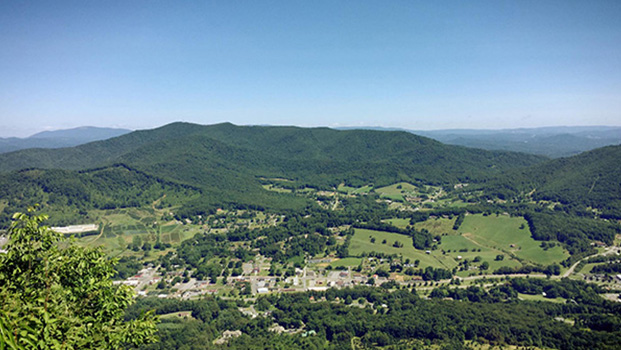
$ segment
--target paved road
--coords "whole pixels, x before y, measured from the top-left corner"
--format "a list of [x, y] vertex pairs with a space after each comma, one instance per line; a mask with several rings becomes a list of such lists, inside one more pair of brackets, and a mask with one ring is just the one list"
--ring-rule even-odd
[[588, 256], [584, 258], [579, 260], [570, 267], [561, 277], [567, 277], [573, 273], [578, 264], [584, 260], [597, 256], [603, 256], [608, 255], [619, 252], [619, 247], [608, 247], [606, 248], [605, 248], [604, 252], [599, 253], [594, 255]]

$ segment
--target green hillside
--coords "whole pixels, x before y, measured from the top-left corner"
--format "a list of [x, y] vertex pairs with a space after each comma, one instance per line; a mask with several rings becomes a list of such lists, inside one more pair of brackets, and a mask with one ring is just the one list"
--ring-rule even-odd
[[557, 159], [523, 169], [512, 170], [488, 183], [488, 189], [508, 198], [531, 192], [532, 199], [557, 202], [564, 206], [567, 211], [573, 211], [576, 207], [583, 208], [589, 207], [595, 208], [601, 212], [602, 217], [621, 218], [621, 154], [621, 146], [609, 146], [580, 154], [573, 157]]
[[158, 200], [158, 205], [169, 206], [176, 205], [201, 197], [201, 188], [173, 183], [121, 165], [87, 171], [47, 170], [34, 169], [19, 171], [0, 177], [0, 204], [0, 226], [7, 226], [10, 215], [17, 211], [25, 211], [27, 207], [38, 204], [53, 218], [51, 224], [68, 224], [88, 220], [87, 211], [94, 209], [109, 209], [152, 206]]
[[131, 160], [137, 160], [144, 165], [143, 155], [149, 158], [149, 163], [159, 162], [174, 155], [184, 154], [202, 161], [210, 159], [221, 159], [236, 170], [240, 166], [255, 173], [298, 176], [321, 184], [321, 175], [358, 178], [364, 181], [401, 178], [440, 182], [484, 177], [504, 169], [530, 165], [543, 161], [545, 158], [509, 152], [492, 152], [445, 145], [433, 140], [403, 132], [389, 132], [362, 130], [340, 131], [323, 128], [236, 126], [228, 123], [206, 126], [183, 123], [174, 123], [157, 129], [135, 132], [112, 139], [69, 148], [52, 150], [32, 149], [0, 155], [0, 171], [4, 172], [28, 168], [86, 169]]

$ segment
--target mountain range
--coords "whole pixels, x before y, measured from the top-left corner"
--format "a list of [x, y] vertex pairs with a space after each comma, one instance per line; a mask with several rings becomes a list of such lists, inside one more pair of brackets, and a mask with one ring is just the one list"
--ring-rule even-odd
[[338, 128], [342, 130], [361, 129], [391, 131], [404, 131], [434, 139], [447, 144], [492, 150], [501, 150], [534, 154], [555, 158], [572, 156], [580, 153], [605, 146], [621, 144], [621, 127], [599, 126], [562, 126], [558, 127], [551, 127], [504, 129], [493, 130], [487, 129], [468, 129], [424, 130], [414, 130], [394, 128], [374, 127], [354, 127]]
[[53, 131], [45, 131], [38, 133], [26, 138], [18, 138], [14, 137], [6, 138], [0, 138], [0, 153], [4, 153], [31, 148], [55, 148], [70, 147], [95, 141], [108, 139], [114, 137], [120, 136], [132, 131], [127, 129], [91, 127], [86, 126], [77, 128]]
[[[0, 154], [0, 201], [5, 201], [5, 211], [17, 209], [34, 201], [65, 203], [72, 204], [77, 211], [85, 209], [133, 205], [130, 198], [119, 193], [149, 193], [148, 200], [153, 200], [166, 193], [171, 193], [169, 201], [182, 202], [188, 215], [222, 206], [286, 209], [299, 209], [309, 204], [302, 198], [265, 190], [262, 186], [267, 181], [285, 181], [293, 188], [312, 187], [319, 189], [332, 189], [342, 183], [355, 187], [370, 184], [380, 186], [402, 181], [418, 184], [453, 184], [461, 182], [477, 183], [506, 197], [534, 189], [545, 198], [566, 201], [581, 199], [582, 203], [614, 213], [620, 206], [618, 172], [621, 161], [621, 146], [610, 146], [567, 159], [549, 160], [545, 157], [522, 153], [476, 149], [444, 144], [429, 138], [402, 131], [352, 130], [264, 126], [238, 126], [228, 123], [205, 126], [180, 122], [149, 130], [135, 131], [113, 138], [72, 147], [56, 149], [30, 149]], [[147, 179], [148, 185], [141, 190], [136, 184]], [[30, 198], [28, 203], [19, 198]], [[70, 188], [82, 188], [82, 192]]]

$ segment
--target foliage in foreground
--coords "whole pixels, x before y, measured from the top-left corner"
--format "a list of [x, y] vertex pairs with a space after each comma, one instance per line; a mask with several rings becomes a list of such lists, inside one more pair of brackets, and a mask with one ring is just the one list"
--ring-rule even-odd
[[84, 248], [63, 240], [61, 235], [40, 224], [47, 216], [34, 214], [30, 208], [28, 213], [16, 213], [8, 232], [10, 239], [5, 254], [0, 254], [0, 349], [107, 349], [147, 343], [155, 340], [155, 319], [152, 313], [144, 313], [138, 318], [128, 322], [124, 321], [125, 308], [133, 303], [132, 292], [128, 286], [114, 286], [111, 279], [114, 273], [113, 263], [108, 260], [101, 248]]

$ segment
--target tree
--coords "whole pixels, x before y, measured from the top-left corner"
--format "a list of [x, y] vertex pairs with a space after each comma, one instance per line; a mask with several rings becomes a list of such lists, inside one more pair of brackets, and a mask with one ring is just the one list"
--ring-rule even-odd
[[34, 214], [34, 209], [30, 208], [27, 213], [17, 213], [13, 215], [13, 221], [8, 231], [9, 239], [5, 254], [0, 254], [0, 344], [2, 349], [89, 349], [120, 348], [155, 341], [155, 317], [151, 311], [134, 320], [124, 322], [124, 309], [133, 302], [133, 292], [129, 286], [113, 285], [111, 278], [115, 274], [114, 265], [116, 261], [107, 259], [102, 248], [85, 248], [76, 245], [74, 241], [66, 241], [62, 235], [41, 224], [48, 216]]

